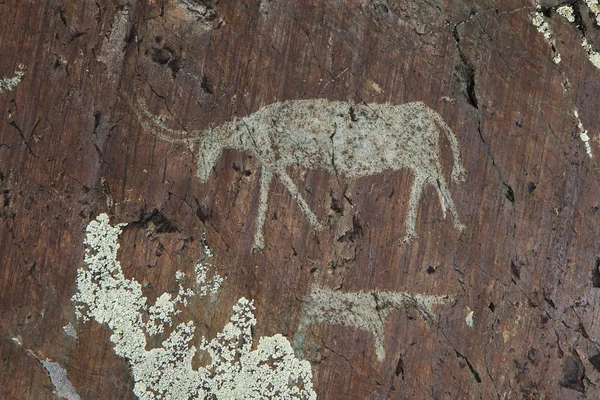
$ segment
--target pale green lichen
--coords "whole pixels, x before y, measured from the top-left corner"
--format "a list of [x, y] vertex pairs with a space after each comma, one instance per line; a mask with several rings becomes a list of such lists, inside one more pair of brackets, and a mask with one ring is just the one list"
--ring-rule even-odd
[[590, 143], [590, 139], [588, 131], [584, 128], [579, 116], [578, 110], [574, 110], [573, 114], [576, 119], [577, 122], [577, 126], [579, 130], [580, 139], [582, 140], [586, 149], [586, 152], [590, 158], [593, 158], [593, 155]]
[[552, 59], [555, 64], [560, 64], [562, 58], [560, 53], [556, 50], [555, 39], [553, 38], [553, 34], [548, 22], [547, 22], [540, 6], [537, 6], [536, 11], [533, 15], [532, 20], [532, 24], [537, 28], [538, 32], [542, 33], [546, 41], [552, 50], [553, 54]]
[[253, 302], [241, 297], [234, 307], [230, 321], [217, 336], [209, 342], [203, 336], [199, 340], [199, 350], [207, 353], [211, 360], [209, 365], [192, 370], [192, 360], [198, 348], [192, 344], [196, 328], [192, 321], [177, 323], [160, 347], [148, 349], [147, 336], [162, 334], [164, 326], [171, 326], [179, 304], [186, 305], [190, 295], [203, 295], [217, 291], [222, 281], [218, 275], [209, 280], [202, 259], [196, 266], [196, 291], [183, 288], [184, 275], [180, 270], [175, 274], [180, 287], [176, 297], [163, 293], [152, 306], [148, 306], [140, 283], [124, 276], [117, 258], [118, 240], [122, 225], [110, 226], [107, 214], [102, 214], [87, 226], [85, 268], [78, 269], [77, 284], [78, 291], [73, 297], [77, 316], [85, 321], [91, 319], [108, 326], [113, 332], [110, 338], [114, 345], [115, 353], [129, 361], [134, 380], [134, 392], [139, 398], [147, 400], [162, 399], [182, 400], [212, 398], [223, 399], [295, 398], [300, 399], [316, 399], [312, 386], [312, 373], [309, 363], [296, 358], [288, 340], [280, 335], [262, 338], [256, 349], [252, 350], [253, 343], [252, 330], [256, 324]]
[[538, 7], [532, 19], [532, 24], [537, 27], [538, 32], [542, 33], [544, 37], [548, 40], [552, 38], [552, 32], [540, 8]]
[[474, 311], [467, 307], [467, 311], [468, 311], [467, 315], [465, 318], [465, 322], [467, 326], [472, 327], [474, 326]]
[[[551, 29], [542, 12], [542, 8], [538, 6], [532, 18], [532, 22], [539, 32], [543, 34], [547, 42], [553, 50], [554, 55], [553, 55], [552, 59], [556, 64], [560, 63], [562, 59], [561, 55], [556, 48], [556, 43]], [[583, 37], [581, 41], [581, 45], [586, 52], [589, 60], [596, 68], [600, 69], [600, 53], [596, 51], [586, 37]], [[573, 25], [576, 23], [575, 12], [572, 5], [566, 4], [556, 8], [555, 11]], [[595, 17], [596, 23], [600, 24], [600, 5], [598, 0], [586, 0], [585, 2], [591, 12]]]
[[570, 22], [573, 23], [575, 22], [575, 18], [574, 11], [571, 5], [565, 5], [561, 6], [556, 9], [557, 13]]
[[14, 72], [14, 76], [10, 78], [4, 77], [0, 79], [0, 94], [2, 94], [4, 90], [12, 91], [18, 86], [22, 79], [25, 73], [23, 64], [17, 64], [16, 68]]
[[594, 49], [590, 43], [588, 42], [586, 38], [583, 38], [581, 44], [582, 46], [585, 50], [588, 55], [588, 58], [590, 61], [595, 67], [600, 69], [600, 53], [594, 50]]
[[600, 25], [600, 4], [598, 0], [584, 0], [589, 9], [593, 14], [595, 18], [597, 24]]

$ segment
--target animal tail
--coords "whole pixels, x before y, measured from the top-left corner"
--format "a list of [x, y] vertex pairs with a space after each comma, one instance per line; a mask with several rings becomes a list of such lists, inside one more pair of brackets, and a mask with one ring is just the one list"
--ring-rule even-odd
[[139, 122], [146, 131], [152, 135], [160, 139], [171, 143], [180, 144], [186, 144], [190, 145], [200, 141], [202, 136], [199, 131], [194, 131], [188, 132], [184, 130], [177, 130], [169, 128], [165, 126], [166, 118], [159, 117], [151, 113], [143, 100], [138, 99], [137, 104], [133, 105], [134, 110], [138, 118]]
[[459, 146], [458, 141], [456, 137], [451, 129], [437, 112], [433, 111], [435, 121], [445, 133], [447, 138], [449, 141], [451, 146], [453, 157], [452, 180], [455, 182], [464, 182], [466, 179], [466, 175], [465, 170], [462, 164]]

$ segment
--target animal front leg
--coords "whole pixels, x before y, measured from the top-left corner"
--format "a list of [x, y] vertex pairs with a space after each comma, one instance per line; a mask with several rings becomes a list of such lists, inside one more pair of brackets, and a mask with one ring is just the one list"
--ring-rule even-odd
[[260, 250], [264, 248], [263, 228], [268, 207], [268, 198], [271, 180], [272, 180], [273, 173], [270, 169], [263, 167], [261, 171], [260, 184], [259, 204], [258, 207], [256, 221], [256, 231], [254, 241], [254, 249]]
[[416, 236], [415, 228], [419, 203], [426, 178], [417, 174], [415, 174], [410, 197], [405, 225], [406, 227], [406, 233], [402, 241], [404, 243], [410, 243]]
[[277, 174], [292, 196], [294, 197], [314, 230], [322, 230], [322, 225], [318, 221], [317, 217], [312, 211], [309, 206], [306, 202], [301, 196], [297, 187], [290, 177], [289, 177], [284, 169], [278, 169]]

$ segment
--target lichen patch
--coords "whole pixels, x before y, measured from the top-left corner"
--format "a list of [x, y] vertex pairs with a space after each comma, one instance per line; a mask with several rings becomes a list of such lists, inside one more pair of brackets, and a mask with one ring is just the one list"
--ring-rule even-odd
[[[217, 273], [209, 277], [209, 265], [204, 262], [213, 254], [207, 249], [195, 267], [196, 288], [184, 288], [185, 274], [179, 271], [174, 275], [179, 287], [176, 296], [166, 292], [159, 296], [153, 305], [148, 305], [148, 299], [142, 294], [142, 285], [134, 279], [125, 278], [117, 258], [118, 240], [123, 224], [111, 226], [107, 214], [102, 214], [88, 224], [85, 241], [85, 266], [77, 271], [77, 292], [73, 297], [77, 317], [85, 321], [92, 319], [113, 331], [110, 337], [116, 354], [128, 361], [134, 380], [134, 392], [140, 399], [151, 400], [159, 399], [180, 400], [212, 398], [221, 399], [248, 399], [271, 398], [317, 399], [312, 387], [312, 371], [309, 363], [296, 358], [288, 340], [280, 334], [261, 338], [254, 351], [252, 330], [256, 323], [253, 302], [242, 297], [238, 300], [228, 324], [210, 341], [203, 337], [195, 339], [195, 325], [193, 321], [175, 323], [175, 317], [191, 296], [204, 296], [218, 291], [223, 280]], [[210, 356], [210, 364], [196, 370], [192, 369], [192, 360], [197, 350], [205, 352]], [[148, 337], [164, 334], [167, 325], [171, 332], [160, 347], [148, 349]]]
[[598, 0], [584, 0], [589, 9], [595, 17], [596, 24], [600, 26], [600, 4]]
[[570, 22], [573, 23], [575, 22], [575, 18], [574, 11], [572, 7], [572, 6], [567, 4], [559, 7], [556, 9], [557, 13]]
[[593, 158], [593, 155], [590, 143], [590, 138], [587, 130], [585, 130], [579, 116], [578, 110], [574, 110], [573, 114], [576, 119], [579, 132], [580, 139], [582, 140], [585, 146], [586, 152], [590, 158]]
[[4, 90], [12, 91], [21, 83], [22, 79], [25, 74], [25, 68], [23, 64], [17, 64], [17, 65], [14, 71], [14, 75], [10, 78], [4, 77], [0, 79], [0, 94], [2, 94]]

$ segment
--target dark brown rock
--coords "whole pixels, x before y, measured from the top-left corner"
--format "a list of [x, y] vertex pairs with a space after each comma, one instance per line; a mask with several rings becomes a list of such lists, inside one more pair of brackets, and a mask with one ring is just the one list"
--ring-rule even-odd
[[[129, 223], [120, 240], [119, 260], [127, 277], [140, 281], [150, 302], [165, 291], [176, 291], [175, 270], [191, 271], [202, 250], [203, 234], [215, 254], [213, 265], [228, 279], [215, 303], [194, 300], [177, 321], [195, 320], [198, 334], [213, 337], [229, 319], [232, 305], [242, 296], [254, 299], [257, 309], [256, 339], [282, 332], [291, 342], [301, 321], [303, 301], [316, 285], [345, 292], [404, 292], [452, 296], [453, 302], [432, 307], [439, 319], [431, 325], [419, 316], [419, 307], [396, 308], [385, 320], [385, 359], [378, 361], [372, 333], [355, 327], [321, 323], [312, 325], [302, 340], [302, 354], [311, 362], [314, 388], [320, 398], [539, 398], [574, 399], [599, 397], [598, 334], [600, 181], [598, 177], [600, 74], [581, 45], [584, 36], [599, 51], [600, 33], [584, 2], [575, 2], [580, 16], [574, 24], [556, 13], [557, 2], [543, 2], [555, 42], [551, 45], [532, 23], [535, 2], [406, 0], [206, 2], [182, 1], [5, 1], [0, 3], [0, 77], [12, 77], [20, 62], [26, 71], [19, 85], [0, 94], [0, 303], [0, 397], [10, 399], [51, 399], [55, 389], [39, 358], [59, 362], [82, 399], [134, 398], [134, 381], [127, 362], [115, 354], [108, 327], [76, 320], [71, 299], [76, 289], [76, 271], [83, 266], [85, 226], [103, 211], [109, 214], [113, 223]], [[441, 116], [456, 135], [467, 178], [465, 183], [452, 182], [452, 143], [441, 134], [439, 159], [464, 230], [456, 230], [450, 212], [444, 215], [435, 185], [425, 185], [416, 223], [417, 239], [401, 245], [414, 175], [409, 168], [355, 178], [299, 167], [286, 171], [324, 228], [315, 233], [287, 187], [274, 178], [264, 225], [265, 249], [253, 252], [262, 164], [252, 153], [225, 148], [205, 184], [196, 175], [199, 148], [158, 139], [140, 124], [135, 108], [140, 100], [171, 129], [194, 133], [249, 115], [274, 102], [315, 98], [371, 104], [421, 101]], [[588, 156], [578, 123], [588, 132], [592, 157]], [[78, 339], [68, 336], [62, 328], [72, 322]], [[563, 61], [552, 62], [557, 51]]]

